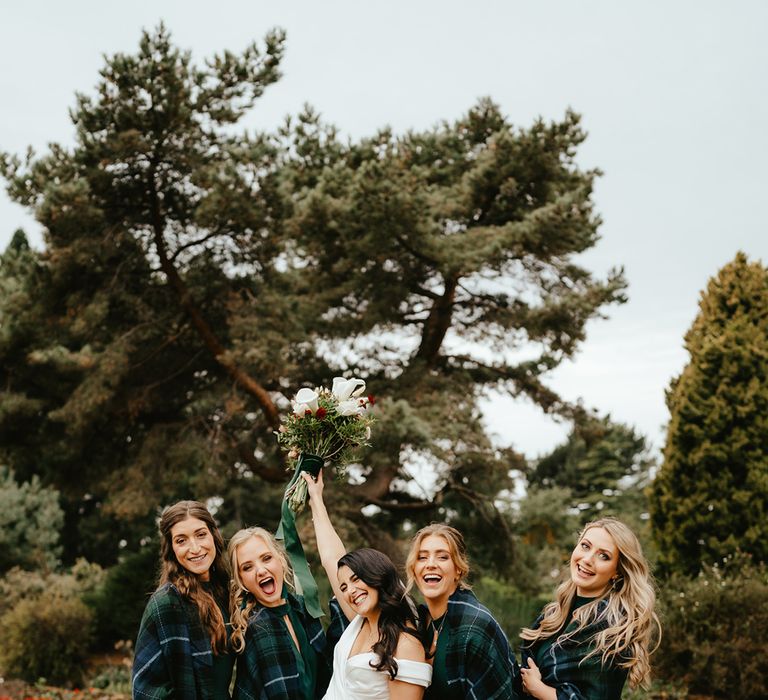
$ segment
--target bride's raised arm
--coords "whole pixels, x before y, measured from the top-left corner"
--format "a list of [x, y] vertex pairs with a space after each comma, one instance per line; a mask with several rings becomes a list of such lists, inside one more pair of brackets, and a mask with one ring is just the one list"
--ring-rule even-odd
[[312, 518], [321, 562], [326, 572], [334, 594], [348, 620], [352, 620], [356, 615], [340, 588], [338, 577], [338, 561], [346, 553], [346, 549], [332, 524], [323, 499], [323, 473], [321, 469], [316, 480], [309, 474], [305, 472], [301, 475], [306, 480]]

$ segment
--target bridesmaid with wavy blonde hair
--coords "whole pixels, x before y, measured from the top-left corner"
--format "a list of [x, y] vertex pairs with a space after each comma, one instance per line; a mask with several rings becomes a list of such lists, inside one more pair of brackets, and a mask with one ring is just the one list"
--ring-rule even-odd
[[648, 565], [637, 537], [628, 526], [614, 518], [608, 517], [586, 524], [571, 555], [567, 578], [557, 588], [554, 601], [546, 605], [541, 614], [531, 627], [522, 629], [522, 687], [528, 694], [541, 700], [555, 700], [561, 696], [575, 700], [619, 700], [627, 678], [632, 687], [648, 685], [650, 671], [651, 640], [660, 637], [661, 629], [655, 610], [655, 589]]
[[[238, 531], [231, 539], [228, 546], [232, 576], [230, 599], [232, 627], [232, 647], [238, 655], [234, 700], [257, 698], [261, 700], [317, 700], [324, 695], [330, 675], [326, 637], [321, 622], [307, 614], [302, 597], [293, 593], [293, 577], [284, 548], [269, 531], [259, 527], [252, 527]], [[332, 619], [331, 634], [340, 635], [338, 612], [332, 605]]]

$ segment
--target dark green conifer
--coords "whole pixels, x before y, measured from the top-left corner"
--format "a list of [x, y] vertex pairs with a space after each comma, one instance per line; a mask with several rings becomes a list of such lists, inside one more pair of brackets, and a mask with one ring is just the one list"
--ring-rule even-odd
[[711, 280], [699, 303], [700, 311], [684, 340], [690, 359], [683, 371], [671, 384], [666, 396], [670, 417], [663, 465], [652, 487], [652, 517], [661, 563], [666, 571], [676, 570], [693, 575], [704, 563], [712, 564], [739, 548], [761, 561], [768, 559], [768, 270], [760, 262], [750, 262], [741, 252]]

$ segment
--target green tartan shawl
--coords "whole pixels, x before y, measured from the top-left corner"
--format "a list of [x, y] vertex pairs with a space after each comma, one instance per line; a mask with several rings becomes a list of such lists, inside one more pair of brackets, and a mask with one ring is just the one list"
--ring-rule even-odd
[[[294, 643], [282, 618], [269, 608], [256, 607], [249, 618], [245, 638], [245, 649], [238, 657], [234, 700], [306, 700], [294, 651]], [[319, 620], [313, 617], [307, 612], [303, 599], [288, 592], [286, 598], [293, 611], [302, 623], [308, 640], [318, 655], [318, 679], [313, 700], [319, 700], [324, 694], [332, 671], [332, 649], [347, 623], [335, 598], [330, 604], [331, 624], [326, 635]]]
[[210, 640], [200, 620], [196, 605], [184, 598], [172, 584], [165, 584], [151, 596], [143, 615], [136, 643], [132, 674], [132, 697], [136, 700], [172, 698], [176, 700], [214, 700], [212, 667], [213, 657]]
[[[446, 651], [446, 677], [448, 685], [453, 688], [458, 688], [462, 697], [473, 700], [515, 700], [520, 697], [517, 690], [519, 670], [506, 637], [498, 624], [486, 607], [482, 605], [471, 591], [458, 589], [449, 597], [445, 623], [450, 629], [450, 637]], [[426, 626], [430, 619], [428, 609], [423, 604], [420, 608], [420, 625]], [[433, 700], [428, 688], [424, 699]]]
[[[584, 660], [591, 649], [594, 636], [606, 627], [605, 614], [607, 607], [607, 600], [603, 600], [598, 603], [595, 618], [577, 634], [569, 639], [560, 642], [560, 637], [576, 628], [577, 622], [570, 622], [555, 640], [538, 640], [534, 643], [524, 642], [521, 648], [521, 664], [527, 668], [527, 659], [531, 656], [540, 670], [543, 682], [556, 690], [558, 700], [620, 700], [623, 687], [628, 674], [627, 670], [619, 668], [613, 661], [604, 667], [599, 654]], [[539, 626], [543, 617], [541, 614], [532, 625], [533, 630]]]

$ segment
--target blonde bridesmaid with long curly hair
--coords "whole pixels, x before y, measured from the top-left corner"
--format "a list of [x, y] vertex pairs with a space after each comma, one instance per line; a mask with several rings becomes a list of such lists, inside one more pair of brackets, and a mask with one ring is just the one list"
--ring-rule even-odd
[[[233, 579], [231, 589], [232, 647], [238, 655], [234, 700], [317, 700], [324, 695], [330, 676], [330, 663], [326, 653], [327, 643], [322, 623], [308, 615], [302, 598], [294, 593], [293, 575], [284, 549], [271, 533], [260, 527], [252, 527], [238, 531], [230, 540], [228, 548]], [[341, 634], [338, 610], [331, 606], [332, 625], [329, 631], [333, 639]]]
[[655, 610], [655, 589], [648, 565], [637, 537], [628, 526], [614, 518], [606, 517], [587, 524], [580, 535], [572, 553], [567, 577], [556, 590], [555, 600], [545, 606], [542, 613], [531, 627], [522, 629], [522, 684], [524, 692], [541, 700], [553, 700], [564, 697], [574, 700], [619, 700], [627, 678], [632, 687], [648, 685], [652, 639], [660, 637], [661, 629]]

